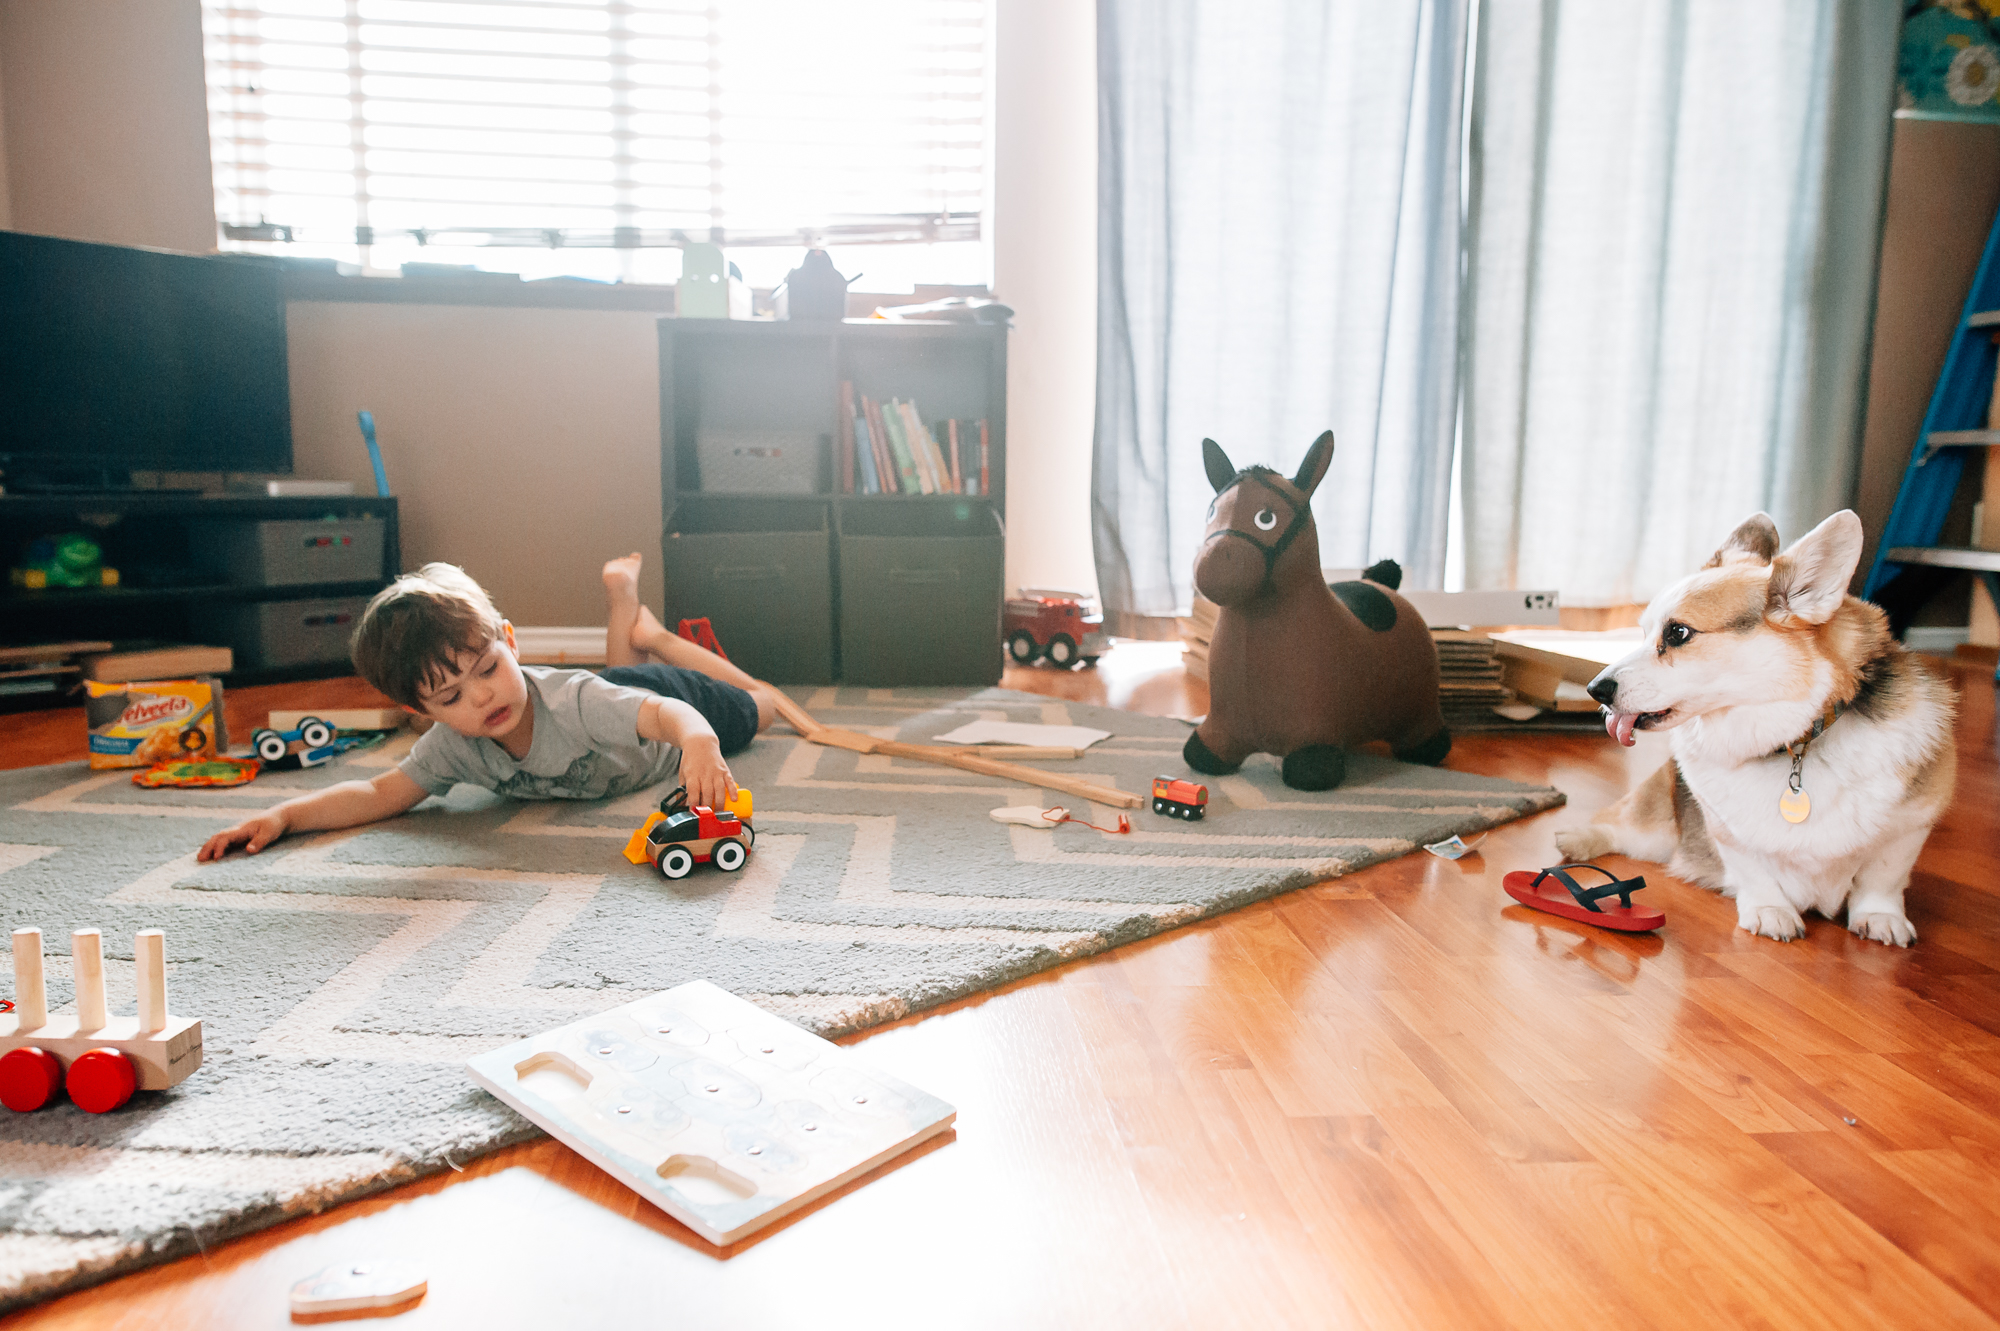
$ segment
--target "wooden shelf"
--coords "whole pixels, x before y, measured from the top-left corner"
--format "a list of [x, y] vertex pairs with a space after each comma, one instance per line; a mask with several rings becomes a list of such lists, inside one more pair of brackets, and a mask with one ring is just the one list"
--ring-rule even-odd
[[1897, 547], [1888, 551], [1884, 557], [1888, 563], [1915, 564], [1987, 572], [2000, 572], [2000, 552], [1962, 547]]

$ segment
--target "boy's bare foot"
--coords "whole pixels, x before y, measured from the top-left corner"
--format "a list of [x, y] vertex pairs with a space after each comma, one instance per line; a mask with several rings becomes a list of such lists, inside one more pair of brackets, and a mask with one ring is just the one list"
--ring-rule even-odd
[[637, 580], [642, 564], [642, 556], [638, 551], [605, 563], [601, 572], [608, 598], [606, 659], [609, 666], [637, 665], [646, 659], [643, 649], [635, 651], [632, 645], [637, 616], [644, 611], [638, 599]]
[[603, 567], [602, 578], [614, 605], [625, 600], [637, 601], [637, 580], [641, 569], [643, 557], [638, 551], [625, 556], [607, 561]]

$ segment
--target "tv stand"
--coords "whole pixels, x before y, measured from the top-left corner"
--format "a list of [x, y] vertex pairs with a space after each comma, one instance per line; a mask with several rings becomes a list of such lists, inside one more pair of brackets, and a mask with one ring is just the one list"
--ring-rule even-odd
[[44, 465], [34, 470], [0, 470], [0, 493], [11, 495], [127, 495], [141, 492], [134, 487], [129, 469], [82, 467], [51, 468]]
[[[396, 499], [375, 496], [279, 497], [148, 490], [107, 491], [95, 487], [89, 491], [0, 495], [0, 561], [13, 568], [35, 538], [80, 531], [104, 548], [104, 563], [120, 572], [119, 586], [25, 590], [0, 582], [0, 647], [80, 640], [211, 642], [194, 628], [197, 609], [225, 603], [371, 596], [401, 571]], [[374, 516], [385, 522], [382, 566], [375, 576], [351, 583], [238, 586], [201, 572], [193, 541], [194, 524], [213, 521], [316, 520]], [[347, 661], [269, 670], [233, 670], [224, 680], [233, 685], [351, 674]], [[15, 699], [0, 696], [0, 710], [27, 705], [65, 705], [67, 698], [44, 694]]]

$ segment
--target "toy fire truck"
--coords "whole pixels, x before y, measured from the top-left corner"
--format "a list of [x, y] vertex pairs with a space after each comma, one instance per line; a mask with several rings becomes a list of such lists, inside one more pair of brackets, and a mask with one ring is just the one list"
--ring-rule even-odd
[[1198, 820], [1204, 817], [1209, 794], [1205, 786], [1165, 776], [1158, 776], [1152, 781], [1151, 796], [1151, 808], [1156, 813], [1180, 817], [1186, 820]]
[[751, 792], [739, 787], [737, 797], [721, 811], [702, 806], [689, 807], [684, 786], [671, 792], [630, 838], [623, 853], [634, 864], [653, 864], [667, 879], [683, 879], [698, 862], [710, 862], [724, 872], [734, 872], [744, 865], [754, 842]]
[[1024, 666], [1041, 659], [1061, 669], [1071, 669], [1079, 660], [1091, 665], [1110, 645], [1103, 631], [1103, 619], [1083, 593], [1023, 588], [1018, 597], [1004, 601], [1003, 632], [1011, 661]]

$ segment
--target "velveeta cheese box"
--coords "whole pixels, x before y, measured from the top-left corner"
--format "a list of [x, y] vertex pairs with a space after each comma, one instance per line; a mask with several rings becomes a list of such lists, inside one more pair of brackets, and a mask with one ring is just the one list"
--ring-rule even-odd
[[89, 759], [92, 769], [145, 767], [174, 758], [208, 758], [227, 751], [227, 732], [222, 717], [222, 685], [214, 676], [196, 679], [118, 683], [85, 682]]

